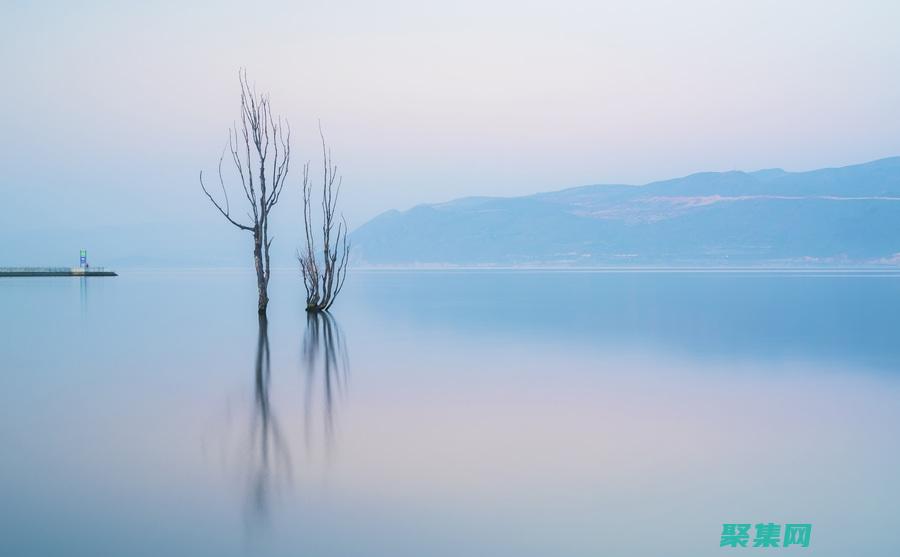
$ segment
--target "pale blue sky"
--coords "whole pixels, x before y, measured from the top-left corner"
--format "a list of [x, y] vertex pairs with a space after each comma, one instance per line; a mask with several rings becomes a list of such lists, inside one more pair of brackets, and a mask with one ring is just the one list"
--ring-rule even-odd
[[[227, 225], [206, 205], [196, 182], [199, 169], [214, 170], [228, 127], [237, 114], [237, 67], [246, 66], [253, 80], [271, 93], [273, 107], [291, 120], [295, 139], [295, 161], [315, 157], [315, 119], [322, 118], [345, 176], [345, 210], [354, 226], [384, 210], [474, 194], [515, 195], [599, 182], [641, 183], [702, 170], [753, 169], [778, 166], [793, 170], [842, 165], [900, 154], [900, 4], [895, 2], [763, 1], [597, 2], [460, 1], [447, 4], [406, 1], [358, 2], [155, 2], [5, 2], [0, 19], [0, 61], [4, 74], [0, 97], [0, 191], [1, 264], [23, 261], [18, 236], [36, 229], [70, 230], [93, 224], [125, 227], [121, 241], [130, 241], [126, 227], [138, 224], [182, 231]], [[284, 221], [279, 241], [285, 254], [297, 244], [297, 192], [291, 191], [274, 217]]]

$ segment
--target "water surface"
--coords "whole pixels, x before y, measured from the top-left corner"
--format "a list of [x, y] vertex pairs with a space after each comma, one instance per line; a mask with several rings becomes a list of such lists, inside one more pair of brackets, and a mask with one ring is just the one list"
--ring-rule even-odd
[[900, 541], [893, 519], [900, 515], [900, 381], [900, 276], [881, 273], [640, 273], [457, 271], [449, 272], [356, 272], [330, 316], [310, 320], [302, 309], [302, 287], [293, 271], [273, 275], [269, 319], [260, 323], [255, 313], [254, 278], [239, 272], [126, 272], [117, 278], [0, 279], [0, 419], [0, 555], [185, 555], [458, 556], [717, 555], [722, 522], [809, 522], [814, 525], [811, 548], [789, 550], [814, 555], [889, 555]]

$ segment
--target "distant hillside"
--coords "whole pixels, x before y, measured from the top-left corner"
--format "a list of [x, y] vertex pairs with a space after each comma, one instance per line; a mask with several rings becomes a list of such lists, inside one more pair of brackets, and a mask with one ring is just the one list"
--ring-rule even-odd
[[632, 265], [900, 265], [900, 156], [858, 165], [796, 173], [775, 169], [747, 172], [702, 173], [643, 185], [593, 185], [516, 198], [471, 198], [383, 213], [353, 232], [354, 256], [361, 265], [548, 265], [583, 266]]

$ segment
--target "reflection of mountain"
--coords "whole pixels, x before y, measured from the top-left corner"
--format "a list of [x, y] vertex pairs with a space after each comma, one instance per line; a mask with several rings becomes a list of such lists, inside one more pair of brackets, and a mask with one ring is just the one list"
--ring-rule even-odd
[[900, 346], [896, 324], [897, 302], [900, 298], [900, 272], [871, 271], [782, 272], [538, 272], [485, 270], [481, 271], [401, 272], [372, 272], [354, 284], [361, 303], [377, 317], [365, 326], [375, 331], [407, 327], [419, 335], [431, 333], [442, 339], [475, 337], [480, 342], [511, 342], [517, 345], [548, 342], [597, 347], [603, 350], [620, 350], [625, 346], [713, 358], [731, 362], [744, 361], [781, 362], [788, 360], [815, 362], [823, 366], [848, 365], [894, 371], [900, 370]]
[[516, 198], [467, 198], [440, 204], [419, 206], [404, 212], [391, 211], [380, 215], [353, 233], [357, 259], [373, 264], [559, 264], [574, 265], [792, 263], [835, 264], [854, 262], [900, 264], [900, 156], [850, 167], [793, 173], [778, 169], [749, 172], [702, 173], [641, 186], [594, 185]]

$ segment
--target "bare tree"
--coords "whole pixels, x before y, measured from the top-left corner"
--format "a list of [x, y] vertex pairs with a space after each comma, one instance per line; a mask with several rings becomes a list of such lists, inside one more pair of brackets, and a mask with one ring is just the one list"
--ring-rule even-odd
[[[229, 222], [240, 230], [251, 232], [253, 236], [253, 252], [258, 288], [258, 313], [265, 314], [268, 302], [267, 288], [270, 276], [270, 262], [269, 251], [272, 240], [269, 236], [268, 229], [270, 212], [278, 202], [289, 169], [290, 157], [290, 126], [279, 117], [273, 118], [268, 95], [257, 93], [255, 87], [249, 84], [245, 70], [240, 70], [239, 77], [241, 92], [241, 125], [239, 131], [236, 125], [229, 129], [228, 143], [219, 160], [218, 175], [223, 198], [221, 202], [212, 196], [204, 185], [202, 171], [200, 175], [201, 188], [212, 203]], [[229, 153], [249, 208], [246, 213], [248, 221], [232, 216], [228, 194], [222, 170], [226, 151]]]
[[299, 249], [297, 254], [306, 291], [306, 311], [311, 312], [326, 311], [331, 307], [342, 288], [346, 277], [350, 244], [347, 236], [348, 230], [346, 221], [342, 216], [337, 222], [335, 216], [342, 180], [337, 174], [337, 166], [332, 164], [331, 152], [327, 145], [320, 125], [323, 159], [323, 178], [321, 208], [322, 213], [321, 242], [321, 256], [317, 251], [316, 240], [312, 218], [312, 186], [309, 180], [309, 163], [304, 164], [302, 185], [303, 203], [303, 215], [306, 244], [304, 248]]

